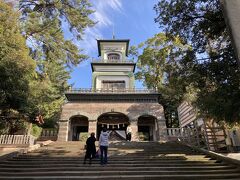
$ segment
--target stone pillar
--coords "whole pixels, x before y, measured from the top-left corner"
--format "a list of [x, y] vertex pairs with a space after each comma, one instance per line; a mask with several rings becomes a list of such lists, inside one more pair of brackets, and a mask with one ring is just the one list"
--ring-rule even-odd
[[167, 131], [166, 124], [164, 116], [158, 119], [157, 118], [157, 122], [159, 131], [158, 135], [159, 133], [158, 141], [163, 142], [167, 141]]
[[132, 136], [131, 140], [134, 141], [139, 141], [138, 132], [138, 127], [137, 120], [130, 120], [130, 126], [132, 130]]
[[68, 141], [68, 131], [69, 127], [68, 127], [69, 125], [68, 120], [59, 120], [59, 128], [57, 141]]
[[154, 126], [152, 127], [153, 135], [153, 141], [158, 141], [158, 136], [159, 138], [158, 132], [159, 134], [158, 128], [158, 124], [156, 120], [154, 122]]
[[96, 137], [97, 135], [97, 121], [95, 120], [89, 120], [88, 128], [88, 132], [90, 135], [93, 131], [95, 134]]

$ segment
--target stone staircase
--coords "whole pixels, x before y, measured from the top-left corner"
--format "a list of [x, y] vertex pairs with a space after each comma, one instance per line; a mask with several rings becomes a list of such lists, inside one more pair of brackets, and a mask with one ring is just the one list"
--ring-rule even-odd
[[172, 142], [165, 143], [151, 142], [111, 142], [109, 149], [109, 163], [105, 166], [101, 166], [98, 160], [93, 160], [92, 164], [83, 164], [84, 150], [83, 151], [84, 143], [76, 142], [65, 142], [67, 143], [54, 142], [33, 152], [9, 159], [4, 161], [0, 161], [0, 179], [82, 179], [86, 180], [91, 179], [111, 180], [126, 179], [132, 180], [161, 179], [234, 179], [240, 179], [240, 171], [237, 165], [229, 164], [212, 159], [185, 146]]

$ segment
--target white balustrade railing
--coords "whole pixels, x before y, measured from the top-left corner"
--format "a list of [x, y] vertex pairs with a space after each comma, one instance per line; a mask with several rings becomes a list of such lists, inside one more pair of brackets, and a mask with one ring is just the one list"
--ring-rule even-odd
[[124, 59], [126, 60], [118, 59], [114, 60], [116, 59], [95, 59], [91, 61], [93, 62], [91, 63], [102, 63], [100, 64], [105, 63], [103, 64], [114, 63], [120, 64], [124, 63], [122, 64], [129, 63], [127, 64], [131, 63], [129, 64], [135, 64], [134, 60], [132, 59]]
[[53, 137], [58, 135], [58, 130], [54, 129], [43, 129], [41, 133], [41, 137]]
[[68, 93], [156, 93], [158, 92], [154, 89], [141, 89], [133, 88], [129, 89], [125, 88], [121, 88], [117, 89], [119, 88], [102, 89], [86, 88], [70, 88], [70, 89], [65, 92]]
[[168, 137], [177, 137], [182, 136], [182, 129], [180, 128], [167, 128], [167, 133]]
[[170, 137], [188, 137], [189, 135], [193, 135], [194, 133], [194, 129], [188, 128], [169, 128], [165, 129], [167, 130], [167, 136]]
[[0, 144], [11, 145], [33, 145], [35, 140], [35, 137], [30, 135], [0, 135]]
[[205, 141], [203, 137], [200, 137], [203, 139], [200, 139], [199, 134], [201, 132], [196, 131], [198, 130], [194, 128], [167, 128], [166, 131], [168, 138], [172, 140], [177, 140], [177, 139], [187, 143], [190, 144], [198, 146], [200, 145], [200, 141]]

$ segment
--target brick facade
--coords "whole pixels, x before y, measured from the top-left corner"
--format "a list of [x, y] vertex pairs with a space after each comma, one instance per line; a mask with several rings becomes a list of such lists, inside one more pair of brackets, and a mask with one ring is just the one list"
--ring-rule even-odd
[[98, 117], [105, 113], [112, 112], [116, 112], [124, 114], [129, 118], [129, 123], [132, 128], [132, 141], [139, 141], [138, 134], [138, 117], [147, 115], [155, 118], [154, 132], [153, 135], [155, 141], [164, 141], [164, 133], [166, 128], [163, 108], [161, 104], [155, 103], [135, 103], [131, 102], [131, 103], [124, 102], [120, 103], [114, 102], [69, 102], [63, 105], [62, 110], [61, 117], [59, 121], [59, 128], [58, 141], [68, 141], [70, 132], [69, 132], [71, 128], [70, 119], [75, 116], [84, 116], [88, 118], [88, 133], [95, 132], [96, 134], [97, 129], [97, 125]]

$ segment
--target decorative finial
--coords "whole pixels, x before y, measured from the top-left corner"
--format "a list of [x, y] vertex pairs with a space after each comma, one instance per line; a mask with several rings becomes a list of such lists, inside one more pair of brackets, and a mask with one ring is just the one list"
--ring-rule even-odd
[[114, 24], [113, 27], [112, 39], [115, 39], [115, 35], [114, 28]]

